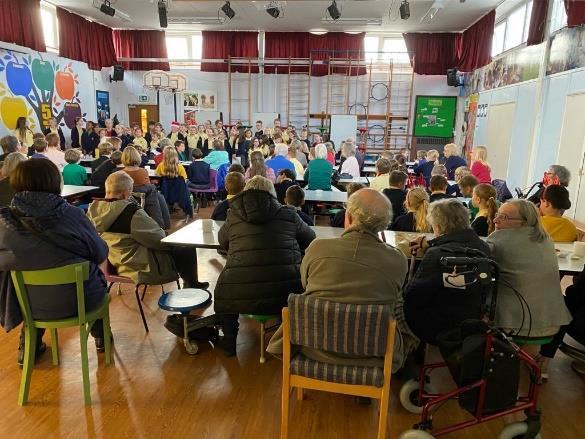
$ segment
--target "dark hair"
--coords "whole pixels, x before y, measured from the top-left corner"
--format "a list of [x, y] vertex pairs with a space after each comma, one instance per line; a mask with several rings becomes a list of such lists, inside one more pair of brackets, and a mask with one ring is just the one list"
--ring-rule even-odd
[[285, 196], [287, 203], [295, 207], [300, 207], [304, 204], [304, 200], [305, 196], [303, 189], [299, 186], [295, 184], [289, 187], [286, 191]]
[[236, 195], [243, 191], [246, 183], [245, 178], [243, 174], [239, 172], [230, 172], [226, 175], [225, 182], [225, 188], [229, 196], [230, 195]]
[[203, 157], [203, 153], [202, 153], [201, 149], [197, 148], [195, 148], [192, 153], [192, 157], [195, 159], [201, 159]]
[[38, 138], [33, 141], [33, 147], [35, 151], [35, 152], [40, 153], [44, 152], [47, 149], [48, 145], [47, 141], [43, 138]]
[[228, 170], [229, 173], [233, 172], [237, 172], [243, 174], [245, 174], [245, 169], [242, 165], [238, 163], [235, 163], [231, 165]]
[[407, 181], [408, 177], [404, 172], [398, 171], [392, 171], [390, 174], [389, 180], [389, 184], [393, 186], [403, 184]]
[[544, 190], [541, 196], [541, 199], [550, 203], [554, 209], [565, 210], [570, 209], [571, 203], [568, 190], [564, 186], [558, 185], [548, 185]]
[[176, 149], [177, 148], [182, 144], [183, 145], [185, 145], [184, 141], [178, 140], [177, 140], [174, 145]]
[[466, 187], [473, 188], [479, 184], [479, 180], [473, 175], [469, 174], [462, 177], [459, 182], [458, 186], [461, 188], [462, 187]]
[[431, 191], [437, 191], [446, 190], [448, 186], [448, 182], [446, 178], [444, 176], [440, 175], [433, 175], [430, 180], [429, 187]]
[[23, 161], [17, 166], [10, 176], [10, 185], [15, 192], [29, 191], [34, 192], [45, 192], [60, 195], [62, 179], [60, 171], [54, 163], [48, 159], [42, 158]]
[[221, 140], [215, 139], [212, 144], [214, 149], [219, 151], [223, 151], [224, 149], [224, 144]]
[[354, 193], [361, 189], [365, 188], [365, 185], [358, 183], [352, 182], [354, 183], [350, 183], [347, 187], [347, 196], [348, 198]]
[[391, 165], [390, 161], [384, 158], [381, 158], [376, 161], [375, 166], [377, 171], [381, 174], [388, 174], [391, 170]]
[[284, 175], [285, 177], [290, 179], [294, 181], [296, 178], [296, 177], [295, 173], [291, 170], [287, 168], [284, 168], [279, 171], [279, 175]]
[[110, 157], [110, 159], [114, 165], [118, 166], [119, 165], [122, 163], [122, 152], [118, 150], [114, 151], [113, 151]]

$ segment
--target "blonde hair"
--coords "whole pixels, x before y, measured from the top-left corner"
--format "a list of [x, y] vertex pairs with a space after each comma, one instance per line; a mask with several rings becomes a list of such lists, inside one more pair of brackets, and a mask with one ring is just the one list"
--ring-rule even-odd
[[113, 152], [114, 148], [110, 140], [98, 144], [98, 148], [100, 156], [105, 155], [109, 155]]
[[428, 150], [426, 154], [426, 159], [429, 161], [436, 161], [439, 157], [439, 153], [437, 150], [433, 149], [429, 150]]
[[75, 149], [70, 149], [65, 151], [64, 156], [65, 161], [70, 164], [78, 163], [79, 162], [81, 158], [81, 154], [79, 150]]
[[486, 202], [487, 214], [486, 218], [488, 225], [488, 234], [491, 234], [495, 229], [494, 220], [496, 213], [497, 215], [498, 208], [496, 200], [497, 194], [495, 187], [489, 184], [479, 184], [474, 187], [473, 192], [480, 200]]
[[20, 163], [25, 161], [28, 159], [24, 155], [18, 152], [12, 152], [6, 156], [3, 162], [1, 170], [1, 177], [6, 178], [10, 176], [10, 175], [16, 168]]
[[459, 150], [458, 146], [454, 143], [449, 143], [444, 146], [444, 152], [448, 152], [452, 155], [458, 155]]
[[425, 233], [430, 231], [431, 229], [430, 225], [427, 220], [427, 215], [429, 207], [429, 197], [426, 191], [421, 187], [417, 187], [410, 190], [407, 194], [408, 211], [413, 213], [415, 218], [415, 231]]
[[178, 166], [180, 165], [179, 160], [178, 153], [176, 149], [171, 146], [166, 146], [163, 151], [164, 156], [162, 164], [163, 164], [162, 169], [163, 176], [171, 178], [175, 178], [179, 176]]
[[484, 146], [474, 146], [473, 149], [472, 159], [474, 162], [477, 161], [482, 163], [488, 166], [489, 168], [489, 164], [487, 161], [487, 148]]
[[127, 146], [122, 153], [122, 164], [125, 166], [139, 166], [141, 163], [141, 158], [140, 154], [136, 148], [132, 146]]
[[265, 177], [258, 175], [256, 175], [247, 182], [245, 186], [244, 190], [251, 190], [249, 189], [257, 190], [261, 190], [269, 193], [276, 198], [277, 196], [274, 185], [270, 180]]

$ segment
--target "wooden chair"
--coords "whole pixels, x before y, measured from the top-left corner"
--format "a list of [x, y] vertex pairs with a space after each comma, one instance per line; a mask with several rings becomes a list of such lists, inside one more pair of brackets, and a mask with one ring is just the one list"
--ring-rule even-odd
[[[25, 348], [23, 369], [18, 399], [18, 404], [23, 406], [27, 403], [31, 377], [35, 361], [35, 348], [38, 328], [50, 329], [53, 366], [59, 364], [57, 328], [79, 327], [81, 355], [84, 401], [87, 406], [91, 403], [87, 343], [92, 325], [99, 319], [103, 319], [103, 330], [105, 350], [105, 364], [111, 364], [111, 337], [109, 311], [109, 302], [110, 298], [107, 293], [102, 302], [94, 309], [86, 313], [85, 306], [84, 281], [88, 279], [89, 263], [84, 262], [51, 269], [32, 271], [12, 271], [11, 274], [16, 294], [24, 320], [25, 342]], [[67, 284], [76, 284], [78, 315], [73, 317], [55, 320], [33, 320], [27, 289], [27, 285], [45, 286], [64, 285]]]
[[[390, 310], [388, 306], [344, 304], [301, 295], [289, 295], [288, 308], [283, 308], [283, 366], [281, 438], [286, 439], [288, 435], [289, 401], [291, 388], [297, 388], [297, 400], [303, 400], [303, 388], [380, 399], [378, 431], [377, 438], [381, 439], [386, 437], [392, 362], [396, 325], [395, 321], [390, 319]], [[291, 355], [291, 344], [341, 354], [363, 357], [384, 357], [383, 367], [343, 366], [315, 361], [299, 353]]]

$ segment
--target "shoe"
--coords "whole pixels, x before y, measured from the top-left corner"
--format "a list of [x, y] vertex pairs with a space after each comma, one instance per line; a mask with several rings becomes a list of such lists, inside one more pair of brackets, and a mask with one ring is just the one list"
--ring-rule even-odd
[[[39, 359], [46, 350], [47, 348], [46, 343], [42, 342], [41, 344], [37, 346], [35, 356], [35, 362]], [[18, 351], [17, 364], [22, 368], [24, 361], [24, 344], [20, 346], [19, 347]]]
[[578, 361], [574, 361], [571, 363], [571, 367], [577, 374], [581, 375], [585, 375], [585, 362]]
[[207, 290], [209, 287], [209, 282], [196, 282], [193, 284], [188, 284], [190, 285], [185, 284], [184, 287], [185, 288], [190, 288]]
[[217, 345], [218, 346], [224, 351], [224, 353], [227, 357], [231, 357], [236, 356], [236, 338], [229, 337], [229, 338], [224, 336], [224, 337], [219, 338]]
[[[95, 342], [96, 350], [98, 353], [102, 353], [105, 352], [105, 339], [102, 337], [96, 337], [94, 338]], [[111, 343], [113, 343], [113, 335], [111, 338]]]
[[542, 356], [540, 354], [535, 357], [535, 360], [539, 367], [541, 371], [541, 377], [542, 381], [547, 381], [549, 377], [548, 371], [548, 367], [550, 362], [550, 358]]

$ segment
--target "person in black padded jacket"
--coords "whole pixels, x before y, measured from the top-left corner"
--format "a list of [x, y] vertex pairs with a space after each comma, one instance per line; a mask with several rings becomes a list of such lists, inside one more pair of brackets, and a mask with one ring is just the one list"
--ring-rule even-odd
[[227, 262], [218, 279], [214, 294], [215, 308], [223, 327], [224, 337], [220, 344], [228, 357], [236, 354], [236, 340], [238, 329], [238, 314], [258, 314], [279, 315], [286, 304], [289, 293], [303, 293], [300, 276], [300, 266], [303, 252], [315, 238], [315, 232], [301, 220], [294, 208], [283, 206], [277, 201], [273, 183], [262, 176], [256, 176], [247, 182], [244, 191], [230, 200], [226, 221], [219, 231], [218, 235], [220, 250], [227, 251]]

